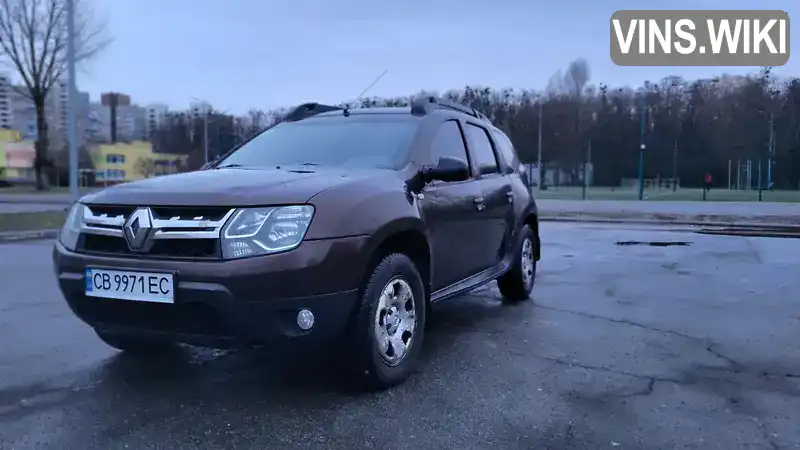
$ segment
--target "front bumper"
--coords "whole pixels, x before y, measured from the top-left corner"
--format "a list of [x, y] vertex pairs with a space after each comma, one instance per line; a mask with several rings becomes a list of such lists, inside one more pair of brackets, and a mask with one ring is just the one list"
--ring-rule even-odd
[[[53, 252], [54, 265], [60, 289], [73, 312], [82, 320], [99, 331], [114, 333], [126, 333], [211, 347], [223, 348], [272, 343], [287, 340], [315, 342], [333, 339], [343, 334], [357, 301], [358, 290], [367, 262], [364, 250], [368, 242], [368, 236], [303, 242], [297, 249], [286, 253], [228, 261], [195, 261], [99, 256], [71, 252], [57, 242]], [[166, 304], [87, 297], [85, 293], [84, 269], [88, 267], [140, 271], [173, 271], [177, 278], [174, 304]], [[302, 309], [311, 310], [315, 317], [314, 327], [308, 331], [301, 330], [296, 323], [297, 313]]]

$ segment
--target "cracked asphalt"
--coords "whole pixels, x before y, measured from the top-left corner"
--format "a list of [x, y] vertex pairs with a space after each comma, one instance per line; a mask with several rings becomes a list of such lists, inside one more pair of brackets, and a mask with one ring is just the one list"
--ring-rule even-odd
[[[420, 370], [406, 384], [382, 393], [366, 394], [353, 390], [317, 355], [269, 353], [264, 350], [216, 351], [187, 348], [159, 360], [149, 362], [126, 357], [104, 346], [62, 303], [49, 264], [50, 241], [0, 245], [0, 449], [263, 449], [267, 448], [386, 449], [590, 449], [613, 448], [779, 449], [800, 447], [800, 310], [800, 278], [797, 273], [800, 240], [699, 235], [681, 230], [548, 223], [542, 225], [543, 255], [532, 301], [510, 307], [499, 303], [494, 285], [437, 306], [431, 317]], [[689, 246], [614, 245], [618, 241], [689, 241]]]

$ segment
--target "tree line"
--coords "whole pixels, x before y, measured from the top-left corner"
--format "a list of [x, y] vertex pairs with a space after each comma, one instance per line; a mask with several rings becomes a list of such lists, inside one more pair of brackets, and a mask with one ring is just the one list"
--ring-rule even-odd
[[[613, 87], [603, 84], [591, 84], [589, 65], [580, 58], [552, 77], [546, 89], [540, 91], [468, 86], [442, 93], [422, 91], [413, 95], [393, 98], [367, 98], [341, 105], [355, 107], [406, 106], [418, 95], [440, 96], [475, 108], [486, 115], [511, 138], [523, 162], [535, 164], [538, 160], [539, 124], [541, 118], [542, 165], [564, 174], [559, 184], [579, 185], [586, 163], [591, 163], [594, 185], [619, 186], [623, 179], [633, 179], [638, 175], [641, 144], [645, 145], [643, 171], [645, 178], [677, 179], [682, 187], [702, 186], [706, 174], [712, 175], [713, 185], [727, 188], [729, 169], [734, 177], [737, 169], [751, 163], [751, 189], [757, 181], [756, 171], [760, 164], [762, 188], [800, 189], [800, 78], [779, 78], [768, 67], [748, 76], [721, 76], [711, 79], [685, 80], [679, 77], [668, 77], [634, 87]], [[280, 121], [287, 109], [269, 111], [253, 110], [242, 118], [211, 112], [207, 120], [210, 160], [267, 127]], [[203, 118], [173, 113], [152, 138], [158, 151], [189, 154], [188, 170], [198, 169], [205, 162]]]
[[[590, 67], [580, 58], [553, 76], [546, 89], [539, 91], [470, 86], [446, 92], [440, 96], [477, 108], [508, 133], [524, 162], [533, 163], [538, 160], [539, 121], [542, 127], [542, 162], [566, 175], [561, 183], [578, 184], [587, 161], [591, 163], [594, 185], [618, 186], [623, 179], [637, 177], [641, 144], [645, 144], [643, 171], [646, 178], [677, 178], [683, 186], [700, 186], [706, 173], [711, 174], [717, 186], [726, 185], [730, 165], [735, 172], [744, 162], [763, 169], [762, 184], [771, 182], [776, 188], [800, 189], [800, 77], [776, 78], [769, 67], [749, 76], [721, 76], [711, 79], [689, 80], [671, 76], [634, 87], [612, 87], [602, 83], [592, 84]], [[0, 57], [17, 73], [23, 84], [13, 88], [35, 105], [37, 133], [35, 167], [38, 188], [45, 188], [47, 169], [55, 167], [63, 171], [67, 158], [62, 136], [55, 136], [45, 113], [46, 99], [67, 73], [67, 4], [65, 0], [44, 0], [33, 2], [0, 2]], [[211, 159], [281, 119], [286, 110], [269, 111], [254, 110], [240, 118], [212, 112], [205, 118], [174, 114], [151, 137], [157, 150], [189, 155], [185, 170], [198, 169], [206, 160], [206, 148]], [[75, 0], [76, 61], [81, 65], [106, 49], [110, 43], [104, 23], [91, 16], [90, 0]], [[390, 98], [367, 98], [348, 104], [361, 107], [407, 105], [413, 96]], [[82, 150], [81, 162], [91, 163]], [[439, 95], [424, 91], [414, 95]]]

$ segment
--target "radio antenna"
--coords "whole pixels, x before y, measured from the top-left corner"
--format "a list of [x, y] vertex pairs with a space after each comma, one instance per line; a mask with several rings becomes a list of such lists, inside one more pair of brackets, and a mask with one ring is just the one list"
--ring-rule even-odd
[[362, 98], [366, 92], [370, 90], [373, 86], [377, 84], [380, 79], [388, 72], [388, 69], [385, 69], [376, 79], [361, 92], [357, 98], [357, 101], [361, 101]]

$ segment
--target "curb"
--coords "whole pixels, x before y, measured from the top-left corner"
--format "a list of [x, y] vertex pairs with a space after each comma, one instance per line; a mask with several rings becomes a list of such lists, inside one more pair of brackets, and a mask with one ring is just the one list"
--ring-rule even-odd
[[17, 199], [17, 198], [2, 197], [0, 200], [0, 204], [38, 204], [61, 205], [67, 206], [71, 205], [73, 201], [69, 199], [40, 198], [31, 197], [21, 198]]
[[791, 238], [800, 239], [800, 231], [767, 230], [758, 230], [729, 228], [723, 228], [721, 229], [705, 229], [697, 230], [696, 233], [710, 235], [736, 236], [745, 237], [757, 237], [780, 238]]
[[[616, 218], [584, 216], [556, 216], [540, 215], [539, 220], [545, 222], [582, 223], [621, 224], [646, 225], [656, 225], [660, 226], [667, 225], [701, 227], [718, 227], [742, 229], [763, 230], [778, 230], [788, 232], [795, 232], [800, 233], [800, 223], [760, 222], [756, 220], [751, 220], [740, 222], [710, 221], [683, 219], [664, 219]], [[792, 218], [793, 222], [798, 219]]]
[[57, 229], [51, 229], [47, 230], [24, 231], [14, 232], [4, 232], [0, 233], [0, 244], [21, 242], [33, 240], [53, 239], [57, 237], [59, 230]]

